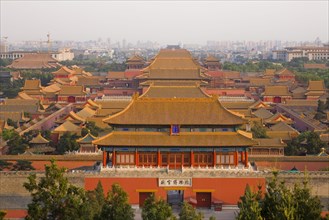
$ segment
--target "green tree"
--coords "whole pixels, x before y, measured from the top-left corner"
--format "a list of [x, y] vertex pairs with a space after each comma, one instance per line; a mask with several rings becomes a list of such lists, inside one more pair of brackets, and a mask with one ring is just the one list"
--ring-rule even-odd
[[100, 132], [104, 131], [105, 130], [101, 128], [97, 126], [96, 126], [95, 122], [87, 122], [85, 128], [83, 128], [81, 132], [81, 136], [84, 136], [88, 134], [89, 131], [90, 133], [90, 134], [97, 137], [98, 136]]
[[278, 172], [273, 172], [273, 177], [268, 182], [266, 192], [264, 198], [261, 198], [261, 194], [260, 190], [256, 193], [251, 192], [250, 188], [247, 186], [244, 196], [241, 197], [239, 203], [240, 212], [236, 219], [249, 219], [284, 220], [297, 220], [321, 219], [321, 206], [319, 198], [311, 195], [307, 180], [306, 179], [301, 187], [297, 182], [292, 189], [288, 188], [283, 181], [279, 182], [278, 179]]
[[103, 188], [101, 182], [99, 181], [95, 190], [89, 191], [86, 192], [87, 199], [89, 202], [90, 210], [92, 211], [92, 215], [96, 218], [99, 217], [99, 213], [100, 214], [105, 203], [105, 198]]
[[6, 212], [1, 210], [0, 211], [0, 220], [3, 220], [6, 214]]
[[51, 139], [51, 132], [48, 130], [31, 130], [29, 131], [24, 133], [22, 136], [24, 139], [26, 143], [28, 143], [35, 137], [40, 133], [44, 138], [50, 141], [49, 144], [52, 145], [53, 145], [53, 143]]
[[294, 204], [296, 212], [295, 219], [307, 220], [308, 219], [320, 219], [322, 210], [321, 204], [319, 198], [315, 196], [312, 196], [310, 190], [307, 179], [305, 179], [301, 187], [299, 184], [295, 184], [293, 191], [294, 199], [295, 204]]
[[126, 192], [121, 188], [119, 184], [114, 184], [113, 183], [112, 188], [109, 192], [102, 210], [100, 217], [100, 219], [117, 220], [133, 220], [134, 218], [134, 212], [132, 208], [128, 202], [128, 196]]
[[293, 220], [293, 214], [295, 211], [293, 205], [293, 199], [292, 194], [286, 187], [284, 182], [278, 183], [278, 177], [277, 179], [278, 173], [274, 172], [271, 180], [268, 184], [267, 191], [264, 198], [262, 208], [262, 217], [267, 220], [275, 220], [279, 219], [286, 220]]
[[325, 105], [325, 109], [328, 110], [329, 110], [329, 97], [327, 97]]
[[87, 198], [83, 189], [70, 184], [69, 185], [68, 179], [64, 176], [65, 170], [64, 168], [58, 168], [54, 161], [51, 161], [51, 164], [45, 166], [45, 176], [37, 179], [36, 174], [31, 174], [28, 178], [28, 182], [24, 183], [24, 187], [31, 193], [32, 201], [28, 206], [28, 214], [26, 218], [27, 220], [38, 219], [44, 220], [53, 219], [91, 219], [93, 218]]
[[261, 210], [262, 210], [260, 202], [261, 196], [261, 189], [260, 187], [257, 193], [252, 192], [249, 185], [247, 185], [245, 191], [244, 195], [240, 197], [240, 201], [238, 202], [238, 206], [240, 210], [236, 218], [238, 220], [262, 220], [261, 214]]
[[142, 216], [143, 220], [151, 220], [155, 219], [160, 220], [166, 220], [171, 217], [172, 217], [172, 212], [171, 208], [167, 202], [166, 202], [162, 199], [161, 198], [157, 200], [155, 197], [155, 195], [153, 193], [145, 200], [144, 205], [142, 211]]
[[13, 60], [9, 59], [0, 59], [0, 67], [5, 67], [11, 64]]
[[68, 151], [75, 151], [79, 149], [79, 145], [76, 141], [78, 137], [76, 134], [73, 134], [69, 132], [65, 132], [60, 138], [57, 148], [58, 153], [63, 154]]
[[25, 140], [16, 132], [17, 133], [13, 133], [13, 135], [7, 142], [8, 148], [9, 146], [8, 153], [8, 154], [13, 155], [15, 155], [24, 153], [28, 146]]
[[23, 160], [17, 160], [16, 164], [14, 164], [12, 170], [17, 170], [15, 171], [22, 170], [34, 170], [36, 169], [32, 166], [32, 162], [31, 161]]
[[182, 206], [182, 208], [179, 214], [179, 219], [182, 220], [202, 220], [203, 218], [203, 214], [201, 212], [197, 212], [195, 208], [191, 205], [186, 202], [184, 202]]
[[6, 141], [11, 139], [18, 135], [18, 134], [15, 130], [11, 129], [4, 129], [1, 134], [2, 138]]
[[318, 100], [317, 112], [316, 113], [314, 117], [314, 119], [319, 120], [324, 119], [326, 116], [324, 112], [326, 108], [327, 107], [325, 103], [320, 100]]
[[254, 123], [253, 124], [251, 129], [252, 135], [253, 133], [253, 138], [268, 138], [267, 134], [266, 133], [266, 129], [264, 128], [265, 127], [260, 124], [262, 123], [256, 122]]
[[325, 148], [326, 146], [325, 142], [321, 141], [320, 136], [316, 133], [312, 131], [302, 132], [297, 138], [292, 139], [287, 145], [285, 149], [285, 154], [288, 155], [299, 155], [307, 153], [308, 154], [318, 154], [321, 150], [321, 148]]
[[10, 169], [12, 165], [12, 164], [13, 163], [2, 160], [0, 160], [0, 171], [2, 171], [6, 169]]
[[17, 121], [13, 121], [12, 119], [8, 118], [7, 120], [7, 124], [10, 126], [14, 127], [15, 129], [19, 126], [16, 125], [18, 124]]
[[21, 72], [21, 76], [25, 79], [23, 80], [30, 79], [40, 79], [40, 82], [42, 86], [47, 86], [53, 78], [53, 74], [50, 72], [41, 71], [37, 70], [24, 70], [22, 71]]

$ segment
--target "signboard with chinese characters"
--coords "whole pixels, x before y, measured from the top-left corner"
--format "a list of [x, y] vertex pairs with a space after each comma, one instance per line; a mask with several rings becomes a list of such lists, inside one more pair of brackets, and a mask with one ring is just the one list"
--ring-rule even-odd
[[159, 187], [171, 187], [169, 186], [176, 187], [192, 187], [192, 178], [159, 178]]

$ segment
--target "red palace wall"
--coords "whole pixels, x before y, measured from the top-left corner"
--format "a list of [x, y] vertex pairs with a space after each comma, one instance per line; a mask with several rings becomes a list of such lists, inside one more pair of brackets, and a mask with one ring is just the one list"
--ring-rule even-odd
[[260, 169], [261, 170], [265, 168], [268, 169], [273, 169], [275, 168], [281, 170], [290, 170], [294, 167], [301, 171], [307, 170], [308, 171], [318, 171], [324, 168], [327, 168], [329, 164], [328, 163], [327, 161], [316, 161], [318, 162], [310, 161], [299, 161], [301, 162], [296, 161], [286, 162], [282, 161], [278, 162], [262, 161], [257, 161], [255, 162], [259, 170]]
[[236, 205], [241, 195], [243, 195], [246, 186], [248, 183], [255, 192], [259, 184], [265, 187], [265, 178], [192, 178], [192, 187], [158, 187], [158, 178], [105, 178], [98, 177], [93, 178], [85, 178], [85, 190], [92, 190], [96, 188], [98, 181], [101, 181], [106, 195], [112, 184], [117, 183], [129, 194], [129, 204], [139, 204], [139, 192], [154, 192], [157, 197], [162, 197], [165, 201], [167, 197], [167, 190], [184, 190], [184, 199], [192, 198], [196, 199], [196, 192], [211, 192], [211, 200], [216, 201], [220, 200], [224, 202], [224, 204]]

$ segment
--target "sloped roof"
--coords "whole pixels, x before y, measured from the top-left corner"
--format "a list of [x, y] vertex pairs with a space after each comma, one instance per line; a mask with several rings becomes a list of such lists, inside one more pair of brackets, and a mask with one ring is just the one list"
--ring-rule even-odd
[[54, 68], [59, 67], [58, 61], [56, 59], [52, 58], [51, 54], [35, 53], [31, 53], [29, 54], [24, 54], [24, 56], [15, 60], [14, 60], [12, 64], [8, 66], [9, 68], [20, 69], [35, 69]]
[[316, 106], [318, 105], [317, 100], [308, 100], [304, 99], [300, 100], [292, 99], [290, 100], [286, 100], [286, 101], [285, 105], [288, 106]]
[[301, 86], [298, 87], [293, 90], [292, 91], [293, 94], [298, 93], [305, 93], [307, 90], [303, 87], [299, 87]]
[[72, 123], [72, 122], [68, 120], [66, 121], [61, 125], [54, 129], [53, 132], [57, 133], [72, 132], [77, 133], [81, 131], [81, 128], [78, 126]]
[[70, 79], [62, 78], [54, 78], [52, 81], [60, 85], [69, 85], [70, 83]]
[[326, 89], [324, 82], [324, 80], [312, 81], [310, 79], [309, 84], [307, 90], [308, 91], [325, 91]]
[[136, 55], [134, 55], [131, 57], [127, 59], [127, 63], [136, 62], [145, 62], [145, 61], [141, 56], [134, 54]]
[[222, 106], [223, 106], [228, 109], [248, 109], [253, 103], [253, 102], [237, 101], [223, 101], [221, 102]]
[[247, 92], [243, 89], [231, 88], [205, 88], [205, 92], [208, 94], [213, 95], [223, 96], [230, 97], [244, 97], [246, 93]]
[[265, 91], [263, 95], [266, 96], [291, 96], [291, 94], [289, 90], [288, 86], [265, 86]]
[[267, 133], [266, 134], [271, 138], [279, 138], [283, 140], [284, 141], [289, 141], [298, 136], [299, 133], [298, 132], [284, 131], [273, 131], [269, 130], [265, 132]]
[[186, 86], [207, 85], [208, 83], [208, 82], [197, 80], [183, 80], [175, 79], [176, 80], [165, 79], [159, 80], [161, 79], [157, 80], [148, 80], [144, 82], [140, 83], [140, 86], [148, 86], [152, 85], [157, 86]]
[[97, 102], [98, 107], [99, 105], [101, 109], [123, 109], [127, 107], [131, 101], [132, 100], [108, 100], [106, 101], [95, 101], [96, 104]]
[[240, 146], [251, 146], [257, 143], [251, 139], [244, 136], [236, 132], [181, 132], [177, 135], [173, 136], [166, 132], [120, 132], [114, 131], [105, 136], [93, 141], [92, 143], [99, 146], [162, 146], [166, 146], [170, 147], [175, 146], [187, 147], [189, 146], [208, 147], [221, 146], [219, 147]]
[[306, 92], [305, 95], [308, 96], [320, 96], [324, 95], [325, 91], [308, 91], [310, 92]]
[[18, 104], [3, 105], [5, 104], [0, 105], [0, 112], [15, 112], [19, 111], [31, 113], [35, 113], [38, 112], [39, 106], [35, 104], [33, 104], [27, 105], [29, 104], [24, 105], [20, 105], [18, 101]]
[[97, 109], [95, 115], [95, 116], [100, 117], [100, 116], [109, 117], [107, 116], [112, 115], [119, 112], [123, 110], [124, 108], [108, 108], [104, 109]]
[[260, 100], [257, 101], [253, 103], [253, 104], [248, 107], [251, 109], [257, 109], [262, 108], [266, 109], [270, 109], [273, 108], [269, 105]]
[[[66, 119], [64, 120], [69, 120], [75, 124], [79, 123], [77, 124], [79, 124], [83, 122], [85, 122], [85, 118], [81, 117], [74, 112], [75, 111], [70, 111], [68, 116], [64, 118]], [[63, 123], [63, 121], [61, 120], [59, 121], [57, 122], [59, 123]]]
[[108, 74], [106, 78], [109, 79], [126, 79], [125, 72], [108, 72]]
[[279, 75], [286, 75], [295, 76], [295, 74], [291, 71], [286, 68], [284, 68], [284, 69], [277, 72], [276, 74]]
[[207, 71], [206, 74], [211, 77], [213, 78], [217, 78], [232, 79], [237, 79], [241, 78], [241, 76], [240, 72], [236, 71], [219, 70], [217, 71]]
[[275, 69], [266, 69], [264, 73], [264, 75], [269, 76], [274, 76], [276, 71]]
[[88, 107], [84, 107], [83, 109], [76, 113], [77, 115], [85, 119], [89, 117], [91, 117], [95, 115], [96, 111], [91, 109]]
[[59, 70], [52, 72], [52, 74], [57, 75], [67, 75], [74, 74], [74, 70], [72, 70], [65, 66], [62, 66]]
[[87, 133], [89, 134], [87, 134], [83, 137], [77, 140], [78, 143], [83, 144], [92, 143], [92, 141], [97, 139], [98, 138], [90, 134], [90, 132]]
[[21, 121], [22, 119], [22, 112], [16, 112], [18, 111], [12, 112], [5, 112], [1, 111], [1, 108], [0, 110], [0, 119], [6, 121], [8, 120], [6, 119], [12, 119], [14, 121]]
[[273, 115], [271, 112], [264, 108], [259, 108], [259, 109], [252, 113], [254, 115], [259, 118], [266, 119], [272, 117], [270, 116], [274, 116]]
[[170, 58], [174, 57], [183, 58], [192, 58], [191, 54], [188, 50], [184, 49], [161, 49], [157, 55], [156, 54], [155, 59], [158, 58]]
[[269, 130], [276, 131], [288, 131], [299, 132], [296, 130], [292, 127], [286, 123], [282, 121], [278, 123], [277, 123], [269, 128], [271, 129]]
[[98, 127], [105, 129], [105, 128], [109, 128], [109, 125], [103, 122], [104, 117], [92, 117], [85, 119], [89, 122], [95, 122], [95, 125]]
[[39, 79], [33, 80], [27, 80], [29, 79], [25, 80], [24, 87], [21, 89], [26, 90], [38, 90], [38, 92], [41, 88], [41, 83]]
[[85, 105], [86, 106], [90, 105], [88, 106], [98, 108], [101, 107], [95, 102], [91, 99], [88, 99]]
[[257, 77], [255, 78], [249, 78], [250, 84], [250, 85], [255, 86], [266, 86], [271, 84], [271, 80], [273, 79], [269, 78], [261, 78]]
[[281, 122], [289, 123], [290, 124], [294, 122], [289, 118], [286, 117], [280, 113], [277, 112], [277, 113], [268, 118], [266, 118], [265, 122], [268, 123], [272, 124], [276, 123]]
[[134, 97], [133, 101], [122, 111], [104, 120], [104, 122], [111, 124], [127, 124], [150, 125], [169, 125], [171, 124], [186, 125], [239, 125], [243, 124], [247, 121], [227, 111], [219, 102], [217, 97], [209, 98], [138, 98]]
[[279, 138], [264, 138], [262, 139], [254, 139], [257, 143], [258, 141], [258, 145], [254, 146], [255, 148], [260, 147], [283, 147], [288, 146]]
[[77, 77], [77, 85], [82, 85], [93, 86], [100, 85], [99, 80], [100, 82], [100, 78], [96, 76], [79, 76], [81, 77]]
[[151, 85], [147, 90], [141, 97], [154, 98], [175, 98], [173, 97], [180, 98], [194, 98], [211, 97], [205, 93], [200, 87], [196, 86], [153, 86]]
[[60, 90], [59, 95], [69, 95], [76, 96], [74, 95], [78, 96], [85, 95], [85, 93], [83, 87], [84, 86], [65, 86], [63, 85]]
[[5, 99], [4, 104], [7, 105], [33, 105], [38, 106], [40, 101], [35, 99], [26, 99], [28, 100], [22, 99]]
[[60, 91], [61, 89], [60, 85], [55, 83], [46, 87], [42, 88], [42, 92], [47, 93], [56, 93]]
[[172, 58], [170, 59], [156, 59], [151, 65], [144, 69], [144, 72], [150, 73], [149, 74], [146, 78], [152, 79], [171, 78], [175, 78], [183, 79], [188, 78], [197, 79], [201, 78], [200, 75], [200, 69], [195, 63], [192, 59]]
[[171, 50], [165, 49], [160, 51], [153, 62], [147, 67], [142, 71], [145, 73], [136, 78], [145, 79], [203, 79], [210, 79], [202, 73], [203, 68], [195, 61], [191, 55], [187, 50], [183, 49]]
[[212, 55], [208, 55], [205, 59], [205, 62], [219, 62], [219, 59]]
[[32, 139], [29, 143], [34, 144], [47, 144], [50, 142], [42, 136], [40, 132], [37, 136]]
[[35, 98], [33, 98], [29, 95], [24, 92], [19, 92], [17, 97], [15, 97], [20, 99], [27, 100], [32, 100]]

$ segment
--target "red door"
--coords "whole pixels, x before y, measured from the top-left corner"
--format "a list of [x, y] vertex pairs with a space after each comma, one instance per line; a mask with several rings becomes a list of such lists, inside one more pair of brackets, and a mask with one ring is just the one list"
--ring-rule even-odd
[[211, 208], [211, 193], [209, 192], [198, 192], [196, 193], [197, 207]]
[[143, 207], [145, 200], [153, 193], [151, 192], [139, 192], [139, 207]]
[[69, 96], [68, 98], [68, 102], [71, 103], [75, 103], [75, 97], [73, 96]]
[[274, 97], [274, 101], [272, 102], [277, 103], [281, 103], [281, 97]]
[[169, 156], [169, 167], [172, 169], [181, 169], [182, 165], [182, 155], [181, 153], [177, 154], [179, 153], [171, 153], [167, 156]]

